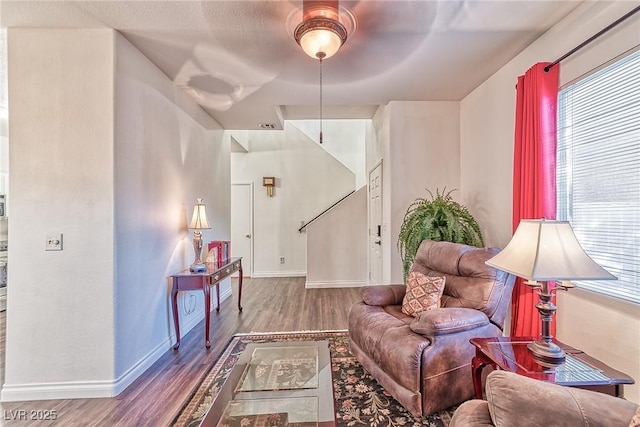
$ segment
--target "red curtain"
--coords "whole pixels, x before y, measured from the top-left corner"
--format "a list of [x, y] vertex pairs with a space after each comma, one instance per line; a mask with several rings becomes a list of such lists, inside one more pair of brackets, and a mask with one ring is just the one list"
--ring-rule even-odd
[[[538, 63], [529, 69], [524, 76], [518, 77], [517, 88], [514, 154], [513, 207], [512, 226], [514, 232], [522, 219], [538, 219], [543, 217], [555, 220], [556, 209], [556, 122], [559, 64], [552, 67], [547, 73], [543, 70], [549, 63]], [[523, 283], [519, 277], [513, 291], [512, 306], [511, 336], [539, 336], [541, 323], [535, 305], [538, 301], [537, 293]], [[555, 336], [555, 323], [551, 323], [551, 334]]]

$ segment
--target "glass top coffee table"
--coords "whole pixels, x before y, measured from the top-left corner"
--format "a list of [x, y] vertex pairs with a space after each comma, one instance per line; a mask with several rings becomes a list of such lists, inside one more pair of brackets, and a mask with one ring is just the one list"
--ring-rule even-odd
[[328, 341], [292, 341], [288, 342], [253, 343], [248, 345], [240, 356], [203, 419], [200, 426], [211, 427], [256, 427], [261, 426], [324, 427], [335, 426], [335, 414], [329, 346]]

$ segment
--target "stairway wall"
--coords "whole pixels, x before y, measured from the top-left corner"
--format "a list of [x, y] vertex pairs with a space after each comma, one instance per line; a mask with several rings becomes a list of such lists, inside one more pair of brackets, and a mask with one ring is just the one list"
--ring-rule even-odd
[[[286, 122], [284, 130], [264, 131], [234, 131], [230, 134], [247, 145], [248, 153], [231, 153], [231, 183], [254, 183], [253, 206], [253, 247], [253, 277], [287, 277], [304, 276], [307, 272], [307, 234], [298, 232], [299, 227], [355, 189], [355, 175], [317, 144], [312, 141], [297, 128]], [[276, 184], [273, 197], [268, 197], [261, 181], [263, 176], [274, 176]], [[279, 262], [284, 256], [284, 263]]]
[[368, 236], [367, 213], [367, 187], [362, 187], [307, 227], [307, 288], [347, 287], [360, 286], [367, 284], [368, 271], [367, 266], [367, 243]]
[[[367, 174], [365, 162], [365, 140], [366, 128], [372, 121], [368, 119], [334, 119], [334, 120], [323, 120], [323, 144], [318, 146], [322, 148], [355, 174], [356, 180], [356, 188], [359, 188], [367, 184]], [[319, 120], [292, 120], [287, 122], [300, 130], [312, 141], [318, 144], [320, 128]]]

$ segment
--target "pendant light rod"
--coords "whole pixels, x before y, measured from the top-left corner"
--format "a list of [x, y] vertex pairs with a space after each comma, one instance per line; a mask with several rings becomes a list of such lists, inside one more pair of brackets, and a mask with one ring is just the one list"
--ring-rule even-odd
[[323, 73], [322, 66], [323, 60], [332, 57], [341, 47], [356, 28], [356, 21], [353, 14], [339, 5], [339, 0], [303, 0], [302, 13], [303, 20], [296, 27], [293, 34], [295, 40], [309, 56], [320, 61], [319, 80], [320, 86], [319, 98], [320, 122], [319, 143], [323, 144]]
[[319, 96], [320, 100], [320, 126], [319, 143], [322, 144], [323, 142], [323, 90], [322, 67], [324, 55], [325, 54], [319, 53], [317, 55], [319, 60], [320, 66], [320, 92]]

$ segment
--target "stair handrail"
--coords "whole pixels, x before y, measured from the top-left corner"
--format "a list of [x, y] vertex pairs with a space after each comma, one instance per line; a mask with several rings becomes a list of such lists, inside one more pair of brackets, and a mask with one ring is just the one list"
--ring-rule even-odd
[[334, 203], [322, 212], [306, 223], [297, 230], [301, 233], [308, 225], [312, 223], [323, 215], [355, 192], [355, 190], [352, 190], [352, 191]]

